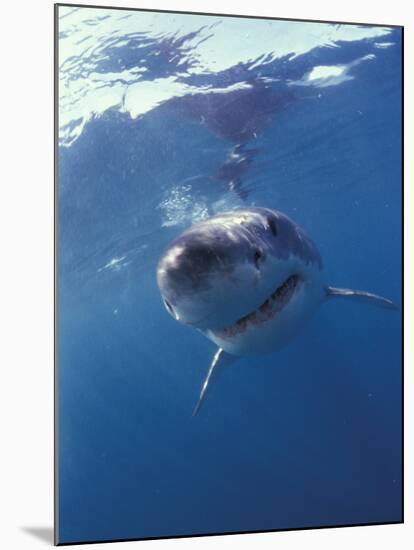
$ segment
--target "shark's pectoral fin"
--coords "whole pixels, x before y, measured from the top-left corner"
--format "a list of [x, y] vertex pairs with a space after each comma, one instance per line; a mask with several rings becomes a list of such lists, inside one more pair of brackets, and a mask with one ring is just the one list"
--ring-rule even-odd
[[205, 395], [213, 373], [219, 363], [221, 367], [222, 366], [231, 364], [238, 359], [237, 357], [224, 352], [224, 350], [219, 347], [214, 356], [206, 377], [203, 383], [198, 401], [193, 411], [193, 416], [195, 416], [198, 412]]
[[395, 303], [388, 299], [365, 291], [342, 288], [328, 287], [326, 288], [327, 298], [336, 297], [353, 298], [364, 302], [389, 309], [399, 309]]

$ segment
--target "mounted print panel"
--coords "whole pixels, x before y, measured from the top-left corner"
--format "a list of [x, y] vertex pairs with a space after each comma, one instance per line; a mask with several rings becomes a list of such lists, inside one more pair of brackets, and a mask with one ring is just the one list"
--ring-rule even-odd
[[402, 522], [402, 27], [63, 5], [56, 5], [56, 544], [64, 544]]

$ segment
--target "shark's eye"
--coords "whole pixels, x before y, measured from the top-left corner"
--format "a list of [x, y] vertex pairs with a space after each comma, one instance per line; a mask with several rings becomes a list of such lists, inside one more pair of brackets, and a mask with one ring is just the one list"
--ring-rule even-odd
[[254, 255], [254, 262], [257, 269], [259, 269], [260, 260], [262, 259], [263, 255], [262, 251], [258, 249], [256, 249]]
[[164, 304], [168, 312], [172, 315], [174, 315], [174, 312], [172, 307], [170, 303], [165, 299], [164, 300]]
[[274, 236], [277, 236], [277, 229], [276, 225], [275, 220], [269, 217], [268, 216], [267, 220], [269, 227], [271, 231]]

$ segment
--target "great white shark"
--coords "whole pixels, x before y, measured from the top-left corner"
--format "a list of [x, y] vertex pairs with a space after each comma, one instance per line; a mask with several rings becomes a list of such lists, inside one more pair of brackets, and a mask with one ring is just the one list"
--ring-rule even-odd
[[214, 369], [219, 365], [232, 363], [237, 357], [275, 352], [287, 344], [324, 301], [335, 297], [354, 298], [392, 309], [397, 307], [392, 301], [366, 291], [332, 287], [325, 284], [321, 257], [314, 243], [297, 224], [281, 212], [266, 208], [245, 208], [219, 214], [192, 226], [172, 242], [160, 259], [157, 270], [157, 280], [165, 308], [175, 320], [197, 329], [217, 345], [218, 349], [212, 361], [193, 414], [197, 413], [204, 397]]

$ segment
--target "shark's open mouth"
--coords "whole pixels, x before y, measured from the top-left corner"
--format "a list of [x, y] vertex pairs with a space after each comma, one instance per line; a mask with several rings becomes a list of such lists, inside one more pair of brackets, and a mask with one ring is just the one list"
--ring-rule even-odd
[[291, 275], [282, 285], [278, 287], [262, 305], [256, 310], [241, 318], [234, 324], [223, 329], [213, 331], [215, 335], [224, 338], [231, 338], [245, 331], [249, 326], [264, 323], [274, 318], [277, 314], [281, 312], [291, 299], [301, 281], [299, 275]]

